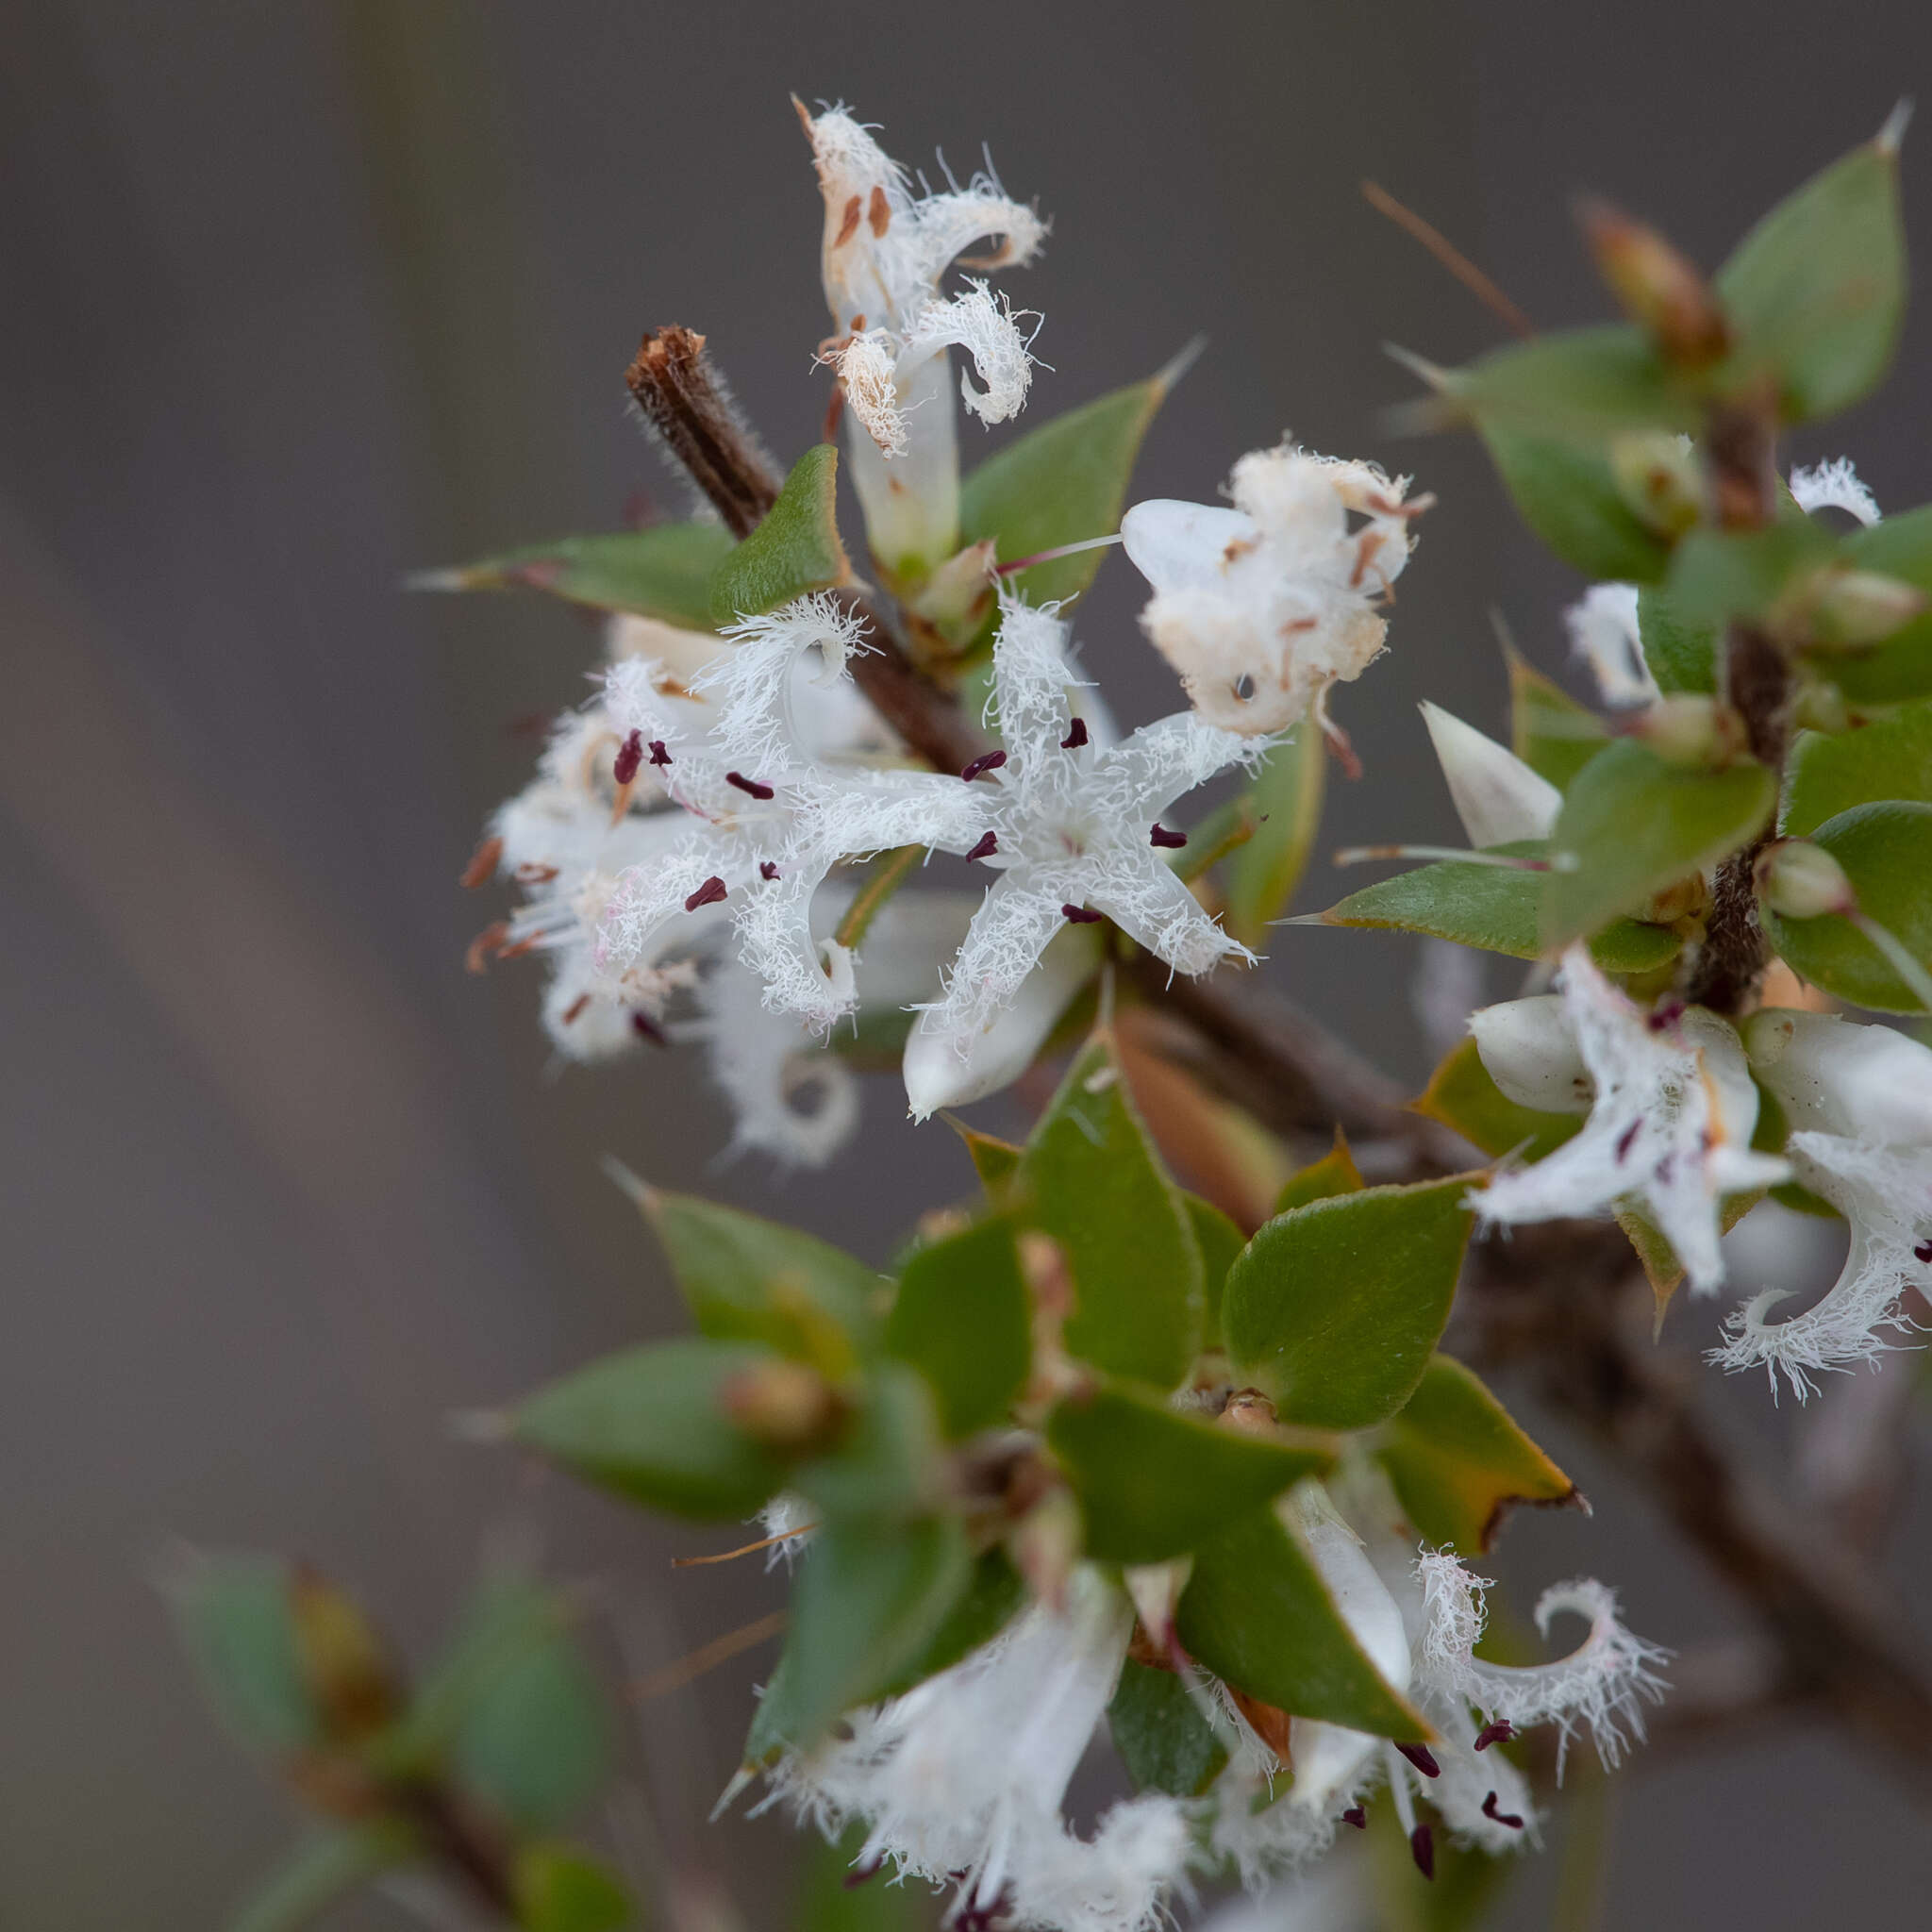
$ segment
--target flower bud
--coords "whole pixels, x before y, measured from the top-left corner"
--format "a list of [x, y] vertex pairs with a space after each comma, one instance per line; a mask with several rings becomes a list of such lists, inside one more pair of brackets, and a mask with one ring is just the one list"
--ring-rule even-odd
[[1798, 687], [1793, 707], [1793, 722], [1798, 726], [1835, 735], [1846, 731], [1850, 724], [1849, 711], [1841, 690], [1835, 683], [1815, 679], [1805, 679]]
[[325, 1736], [333, 1743], [355, 1742], [386, 1726], [400, 1710], [401, 1694], [384, 1646], [358, 1604], [308, 1565], [296, 1565], [290, 1579], [290, 1610], [302, 1676], [315, 1702]]
[[1823, 847], [1802, 840], [1783, 840], [1767, 846], [1754, 867], [1754, 881], [1757, 896], [1771, 910], [1786, 918], [1805, 920], [1830, 913], [1841, 915], [1856, 909], [1857, 898], [1850, 882], [1839, 861]]
[[1420, 707], [1457, 811], [1473, 846], [1479, 848], [1549, 836], [1563, 799], [1559, 791], [1505, 747], [1435, 704], [1425, 702]]
[[989, 539], [967, 546], [934, 570], [910, 603], [913, 613], [953, 637], [969, 639], [993, 608], [996, 591], [992, 571], [996, 556], [995, 542]]
[[773, 1449], [801, 1454], [827, 1446], [844, 1415], [844, 1401], [821, 1374], [804, 1364], [774, 1358], [731, 1375], [719, 1391], [726, 1417], [741, 1431]]
[[1606, 202], [1588, 198], [1579, 206], [1579, 217], [1601, 275], [1628, 314], [1650, 332], [1666, 359], [1685, 367], [1703, 367], [1724, 356], [1729, 344], [1729, 326], [1718, 298], [1701, 273], [1662, 235]]
[[1142, 1627], [1156, 1650], [1165, 1657], [1171, 1657], [1175, 1649], [1174, 1620], [1179, 1599], [1192, 1574], [1194, 1560], [1192, 1554], [1154, 1564], [1125, 1566], [1122, 1575]]
[[1880, 1146], [1932, 1146], [1932, 1048], [1888, 1025], [1861, 1024], [1804, 1010], [1766, 1008], [1744, 1022], [1743, 1036], [1755, 1076], [1781, 1102], [1791, 1125]]
[[1637, 736], [1669, 764], [1706, 769], [1728, 763], [1746, 747], [1746, 737], [1741, 719], [1730, 707], [1706, 693], [1675, 692], [1661, 697], [1639, 717], [1632, 728]]
[[1674, 539], [1687, 532], [1704, 519], [1707, 495], [1704, 475], [1690, 439], [1680, 434], [1660, 430], [1631, 431], [1612, 438], [1607, 454], [1618, 493], [1640, 521], [1661, 537]]
[[1468, 1023], [1483, 1065], [1503, 1094], [1520, 1106], [1546, 1112], [1587, 1114], [1594, 1098], [1594, 1086], [1579, 1050], [1560, 995], [1545, 994], [1499, 1004], [1474, 1012]]
[[1898, 578], [1864, 570], [1829, 570], [1813, 582], [1809, 602], [1811, 642], [1825, 648], [1856, 649], [1875, 644], [1891, 636], [1924, 610], [1927, 598], [1918, 588]]

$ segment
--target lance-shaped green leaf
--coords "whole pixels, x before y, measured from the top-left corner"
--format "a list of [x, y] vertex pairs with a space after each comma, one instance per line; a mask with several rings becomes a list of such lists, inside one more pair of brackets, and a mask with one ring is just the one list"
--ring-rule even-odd
[[205, 1692], [228, 1729], [244, 1747], [275, 1759], [291, 1758], [321, 1740], [322, 1716], [304, 1673], [293, 1607], [291, 1567], [281, 1557], [218, 1555], [185, 1550], [170, 1562], [160, 1582], [179, 1637], [193, 1662]]
[[793, 1592], [785, 1651], [758, 1706], [745, 1748], [745, 1763], [759, 1765], [782, 1746], [808, 1747], [841, 1712], [875, 1698], [924, 1654], [973, 1581], [974, 1566], [964, 1532], [956, 1518], [936, 1516], [906, 1526], [858, 1523], [828, 1524], [819, 1532]]
[[314, 1923], [331, 1907], [375, 1878], [419, 1857], [421, 1848], [409, 1833], [387, 1823], [314, 1835], [302, 1840], [259, 1884], [228, 1923], [228, 1932], [294, 1932]]
[[1544, 878], [1541, 938], [1545, 950], [1555, 951], [1577, 937], [1599, 932], [1622, 915], [1636, 913], [1656, 893], [1689, 874], [1711, 867], [1755, 837], [1772, 815], [1776, 780], [1763, 766], [1746, 758], [1716, 771], [1674, 765], [1633, 739], [1609, 745], [1578, 774], [1566, 796], [1550, 845], [1554, 870]]
[[555, 1593], [526, 1579], [507, 1577], [491, 1584], [472, 1615], [478, 1643], [515, 1628], [526, 1634], [525, 1641], [506, 1647], [494, 1668], [476, 1674], [455, 1730], [453, 1758], [458, 1779], [469, 1792], [521, 1830], [541, 1832], [563, 1825], [593, 1799], [608, 1774], [612, 1733], [601, 1689], [575, 1636], [569, 1608]]
[[918, 1372], [902, 1363], [887, 1361], [873, 1365], [858, 1390], [855, 1408], [831, 1449], [796, 1466], [790, 1485], [811, 1502], [824, 1518], [904, 1520], [937, 1506], [941, 1493], [941, 1438], [934, 1393]]
[[756, 1511], [779, 1487], [787, 1472], [784, 1460], [732, 1424], [726, 1408], [733, 1380], [781, 1358], [756, 1345], [689, 1339], [630, 1349], [601, 1359], [535, 1392], [511, 1413], [512, 1437], [585, 1478], [637, 1502], [695, 1519], [741, 1519]]
[[1074, 1287], [1074, 1307], [1063, 1328], [1068, 1351], [1106, 1371], [1170, 1390], [1184, 1377], [1201, 1342], [1205, 1322], [1204, 1271], [1199, 1246], [1179, 1191], [1163, 1169], [1127, 1091], [1110, 1030], [1102, 1025], [1074, 1060], [1054, 1100], [1030, 1137], [1019, 1175], [1033, 1224], [1054, 1238], [1063, 1252]]
[[1385, 1681], [1348, 1628], [1301, 1540], [1284, 1525], [1274, 1507], [1264, 1506], [1200, 1548], [1177, 1608], [1176, 1634], [1188, 1654], [1237, 1689], [1279, 1709], [1405, 1741], [1426, 1741], [1433, 1734], [1425, 1719]]
[[1206, 1315], [1203, 1346], [1210, 1346], [1218, 1339], [1221, 1300], [1227, 1273], [1245, 1244], [1246, 1237], [1230, 1217], [1213, 1204], [1189, 1192], [1182, 1197], [1202, 1257]]
[[1061, 1401], [1047, 1421], [1046, 1438], [1082, 1507], [1090, 1556], [1128, 1564], [1157, 1563], [1191, 1551], [1241, 1515], [1333, 1463], [1333, 1451], [1325, 1445], [1291, 1443], [1250, 1435], [1168, 1407], [1160, 1392], [1115, 1383]]
[[519, 1926], [525, 1932], [622, 1932], [640, 1924], [634, 1900], [615, 1874], [573, 1846], [540, 1840], [521, 1848], [515, 1859], [513, 1880]]
[[[1008, 561], [1118, 531], [1129, 479], [1146, 427], [1192, 357], [1191, 349], [1149, 379], [1131, 384], [1052, 419], [1011, 441], [965, 478], [961, 489], [960, 522], [963, 543], [994, 540], [998, 560]], [[1009, 585], [1031, 603], [1074, 598], [1090, 585], [1107, 551], [1097, 548], [1032, 567], [1012, 576]]]
[[1424, 1093], [1412, 1105], [1413, 1110], [1454, 1129], [1485, 1154], [1495, 1158], [1517, 1151], [1529, 1163], [1542, 1158], [1574, 1135], [1582, 1126], [1585, 1116], [1546, 1112], [1523, 1107], [1503, 1093], [1484, 1065], [1474, 1039], [1463, 1040], [1437, 1067]]
[[1274, 1206], [1276, 1216], [1318, 1201], [1361, 1191], [1365, 1185], [1341, 1129], [1337, 1126], [1334, 1145], [1326, 1156], [1296, 1172], [1283, 1186]]
[[966, 1147], [976, 1174], [989, 1197], [997, 1200], [1005, 1185], [1019, 1166], [1024, 1150], [1015, 1144], [980, 1131], [949, 1115], [943, 1115]]
[[721, 625], [774, 609], [806, 593], [850, 582], [853, 574], [836, 525], [837, 448], [830, 442], [815, 444], [791, 469], [771, 511], [752, 532], [719, 562], [708, 588], [711, 622]]
[[1604, 720], [1511, 651], [1507, 655], [1511, 702], [1512, 751], [1538, 774], [1563, 791], [1607, 740]]
[[1715, 286], [1742, 341], [1738, 360], [1767, 365], [1776, 374], [1786, 420], [1802, 421], [1841, 410], [1876, 386], [1896, 347], [1906, 290], [1906, 250], [1898, 191], [1898, 146], [1904, 121], [1896, 114], [1877, 137], [1830, 166], [1773, 209], [1756, 225], [1718, 273]]
[[1491, 422], [1483, 427], [1484, 441], [1524, 524], [1557, 556], [1591, 578], [1644, 583], [1660, 580], [1669, 566], [1670, 546], [1640, 519], [1618, 489], [1607, 458], [1600, 449]]
[[1464, 1202], [1473, 1175], [1458, 1175], [1415, 1186], [1373, 1188], [1321, 1200], [1276, 1217], [1259, 1229], [1228, 1277], [1224, 1305], [1224, 1341], [1238, 1378], [1254, 1383], [1272, 1397], [1283, 1421], [1342, 1431], [1368, 1427], [1395, 1412], [1413, 1393], [1448, 1317], [1473, 1218]]
[[[1856, 705], [1890, 704], [1932, 695], [1932, 608], [1927, 609], [1880, 645], [1867, 651], [1821, 653], [1816, 662], [1821, 674], [1838, 685], [1847, 700]], [[1852, 533], [1843, 540], [1843, 554], [1854, 568], [1897, 578], [1932, 594], [1932, 505], [1884, 519], [1879, 525]]]
[[1252, 947], [1262, 944], [1268, 925], [1284, 911], [1306, 867], [1321, 817], [1326, 760], [1323, 740], [1310, 725], [1268, 752], [1266, 764], [1240, 800], [1257, 824], [1253, 834], [1234, 850], [1225, 864], [1225, 926], [1237, 939]]
[[1126, 1659], [1107, 1717], [1112, 1743], [1137, 1790], [1158, 1790], [1182, 1798], [1202, 1795], [1227, 1762], [1228, 1752], [1201, 1714], [1177, 1673]]
[[1425, 422], [1468, 417], [1488, 434], [1498, 430], [1597, 448], [1620, 431], [1659, 428], [1690, 431], [1699, 425], [1696, 398], [1674, 380], [1642, 330], [1630, 324], [1610, 324], [1548, 334], [1496, 349], [1458, 371], [1427, 371], [1440, 398], [1418, 412]]
[[1932, 804], [1932, 703], [1921, 702], [1850, 732], [1834, 735], [1806, 729], [1796, 736], [1787, 760], [1779, 828], [1787, 837], [1807, 837], [1827, 820], [1858, 806], [1892, 800]]
[[1011, 1224], [995, 1218], [919, 1250], [906, 1265], [884, 1335], [885, 1347], [917, 1369], [933, 1391], [944, 1434], [956, 1440], [1003, 1421], [1028, 1375], [1031, 1357], [1031, 1301], [1018, 1260]]
[[836, 1376], [844, 1374], [875, 1339], [878, 1313], [889, 1293], [881, 1277], [858, 1259], [805, 1232], [699, 1198], [648, 1188], [620, 1170], [614, 1170], [658, 1236], [699, 1330], [710, 1339], [758, 1341]]
[[451, 570], [425, 572], [411, 580], [416, 589], [480, 591], [528, 588], [598, 608], [644, 616], [699, 632], [712, 629], [710, 585], [714, 574], [734, 546], [729, 533], [714, 523], [682, 523], [634, 531], [569, 537], [524, 547]]
[[1714, 693], [1717, 625], [1711, 620], [1692, 620], [1678, 608], [1664, 586], [1641, 591], [1638, 603], [1640, 639], [1646, 665], [1661, 692]]
[[[1424, 866], [1357, 891], [1317, 916], [1330, 925], [1388, 928], [1422, 932], [1460, 944], [1527, 960], [1541, 953], [1540, 922], [1548, 874], [1450, 860]], [[1669, 927], [1620, 918], [1591, 940], [1591, 955], [1606, 972], [1646, 972], [1668, 962], [1681, 949], [1681, 938]], [[1548, 848], [1543, 841], [1522, 841], [1493, 848], [1499, 855], [1541, 858]]]
[[1485, 1385], [1462, 1364], [1440, 1355], [1433, 1357], [1409, 1402], [1390, 1423], [1376, 1452], [1389, 1474], [1409, 1523], [1424, 1540], [1472, 1556], [1489, 1550], [1510, 1508], [1521, 1503], [1561, 1504], [1577, 1498], [1575, 1487], [1512, 1419]]
[[[1887, 930], [1925, 970], [1932, 970], [1932, 804], [1893, 801], [1861, 805], [1838, 814], [1814, 829], [1810, 839], [1839, 861], [1851, 884], [1861, 915]], [[1925, 1010], [1920, 999], [1877, 945], [1847, 919], [1832, 913], [1803, 920], [1782, 917], [1760, 904], [1760, 914], [1774, 949], [1801, 975], [1846, 1002], [1884, 1011], [1914, 1013]]]

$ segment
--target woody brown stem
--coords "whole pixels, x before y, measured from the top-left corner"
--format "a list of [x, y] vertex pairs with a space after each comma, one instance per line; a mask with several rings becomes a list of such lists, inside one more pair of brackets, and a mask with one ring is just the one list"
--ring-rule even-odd
[[626, 385], [646, 425], [713, 507], [733, 535], [742, 540], [762, 520], [777, 498], [782, 480], [756, 436], [741, 419], [723, 379], [705, 352], [706, 338], [679, 325], [669, 325], [646, 334], [625, 375]]

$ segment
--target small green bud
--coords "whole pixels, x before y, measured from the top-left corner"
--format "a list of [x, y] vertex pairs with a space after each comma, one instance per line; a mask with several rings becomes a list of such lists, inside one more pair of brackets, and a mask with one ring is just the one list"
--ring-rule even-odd
[[1925, 594], [1908, 582], [1873, 572], [1857, 570], [1832, 570], [1815, 583], [1808, 600], [1812, 643], [1822, 647], [1856, 649], [1875, 644], [1894, 634], [1924, 609]]
[[312, 1568], [300, 1563], [291, 1572], [290, 1608], [302, 1676], [317, 1707], [328, 1741], [348, 1744], [376, 1732], [391, 1722], [401, 1707], [402, 1692], [383, 1644], [358, 1605]]
[[1665, 359], [1683, 367], [1703, 367], [1720, 358], [1730, 345], [1729, 325], [1714, 290], [1692, 263], [1658, 232], [1604, 201], [1586, 198], [1578, 206], [1578, 215], [1600, 274], [1627, 314], [1649, 331]]
[[1633, 732], [1669, 763], [1694, 768], [1712, 768], [1728, 764], [1744, 749], [1747, 741], [1742, 721], [1731, 708], [1709, 694], [1678, 691], [1659, 698], [1634, 722]]
[[1682, 536], [1704, 519], [1707, 506], [1706, 478], [1689, 438], [1660, 429], [1622, 433], [1609, 441], [1607, 456], [1616, 488], [1628, 508], [1649, 528], [1668, 540]]
[[1850, 881], [1837, 859], [1826, 849], [1806, 841], [1787, 840], [1767, 846], [1755, 866], [1755, 885], [1758, 898], [1773, 911], [1786, 918], [1806, 920], [1831, 913], [1842, 915], [1856, 909], [1857, 901]]
[[720, 1396], [726, 1416], [743, 1433], [773, 1449], [803, 1454], [828, 1447], [844, 1415], [844, 1405], [839, 1394], [819, 1372], [802, 1363], [774, 1358], [729, 1377], [721, 1388]]
[[1793, 721], [1798, 726], [1834, 735], [1849, 729], [1850, 716], [1843, 694], [1838, 685], [1822, 679], [1807, 679], [1799, 685], [1793, 704]]

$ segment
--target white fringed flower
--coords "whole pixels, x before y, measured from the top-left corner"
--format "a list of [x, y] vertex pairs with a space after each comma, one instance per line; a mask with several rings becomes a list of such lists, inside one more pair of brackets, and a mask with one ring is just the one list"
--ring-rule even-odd
[[699, 688], [718, 699], [717, 722], [704, 738], [682, 730], [641, 659], [615, 665], [607, 677], [607, 709], [634, 748], [649, 745], [660, 783], [689, 816], [688, 835], [665, 858], [626, 871], [613, 891], [599, 930], [598, 964], [609, 972], [652, 954], [681, 922], [716, 905], [729, 906], [742, 962], [763, 984], [765, 1004], [823, 1031], [856, 1004], [857, 991], [850, 956], [812, 932], [812, 902], [826, 874], [841, 861], [911, 843], [963, 853], [978, 841], [987, 824], [985, 800], [955, 776], [831, 764], [801, 742], [791, 692], [792, 676], [808, 651], [820, 652], [826, 675], [841, 675], [845, 654], [861, 646], [859, 627], [829, 596], [806, 596], [770, 615], [748, 620], [725, 634], [738, 641]]
[[[1589, 1118], [1579, 1134], [1539, 1162], [1500, 1174], [1471, 1200], [1485, 1224], [1495, 1225], [1598, 1215], [1625, 1201], [1640, 1207], [1668, 1239], [1695, 1291], [1710, 1291], [1723, 1280], [1719, 1215], [1722, 1195], [1776, 1184], [1790, 1176], [1787, 1162], [1750, 1151], [1759, 1104], [1738, 1036], [1724, 1021], [1702, 1009], [1648, 1012], [1633, 1004], [1598, 971], [1580, 942], [1562, 956], [1561, 1022], [1594, 1089]], [[1549, 1107], [1548, 1091], [1574, 1083], [1574, 1061], [1569, 1053], [1548, 1048], [1550, 1008], [1540, 1006], [1534, 1029], [1518, 1026], [1510, 1005], [1474, 1015], [1471, 1026], [1485, 1066], [1505, 1093], [1525, 1105]]]
[[950, 299], [941, 293], [941, 279], [966, 249], [986, 241], [992, 248], [963, 265], [985, 270], [1024, 265], [1038, 252], [1046, 229], [1034, 208], [1008, 198], [991, 175], [975, 175], [965, 187], [915, 196], [904, 169], [887, 156], [870, 130], [839, 107], [805, 119], [825, 207], [821, 275], [834, 331], [820, 355], [838, 371], [850, 413], [852, 472], [874, 556], [896, 575], [921, 576], [958, 548], [958, 473], [947, 349], [963, 348], [978, 378], [962, 373], [960, 390], [966, 407], [989, 425], [1008, 419], [1024, 406], [1030, 379], [1030, 336], [1004, 298], [977, 280]]
[[1066, 693], [1074, 681], [1062, 655], [1068, 629], [1052, 613], [1008, 598], [994, 649], [994, 701], [1006, 759], [968, 790], [986, 801], [987, 843], [974, 853], [998, 874], [959, 950], [942, 999], [924, 1011], [921, 1054], [949, 1051], [959, 1060], [961, 1086], [972, 1086], [987, 1031], [1012, 1002], [1071, 916], [1104, 914], [1176, 972], [1200, 974], [1228, 958], [1252, 958], [1205, 910], [1166, 861], [1162, 849], [1183, 841], [1158, 823], [1174, 801], [1225, 767], [1257, 758], [1266, 743], [1212, 727], [1191, 713], [1179, 713], [1142, 727], [1116, 745], [1098, 745], [1075, 720]]
[[1828, 508], [1844, 511], [1868, 527], [1881, 522], [1881, 512], [1874, 495], [1858, 476], [1850, 458], [1840, 458], [1810, 466], [1793, 468], [1789, 480], [1793, 500], [1807, 514]]
[[[1122, 520], [1123, 545], [1155, 591], [1141, 616], [1142, 628], [1180, 676], [1198, 713], [1210, 724], [1247, 735], [1284, 730], [1312, 709], [1319, 721], [1330, 684], [1356, 679], [1383, 647], [1387, 625], [1379, 608], [1411, 554], [1410, 518], [1421, 506], [1403, 503], [1408, 478], [1391, 479], [1374, 464], [1325, 458], [1287, 445], [1242, 456], [1230, 475], [1232, 509], [1164, 499], [1136, 504]], [[1366, 521], [1351, 531], [1351, 514]]]
[[1780, 1373], [1801, 1403], [1814, 1391], [1816, 1374], [1874, 1362], [1895, 1345], [1877, 1331], [1907, 1326], [1900, 1306], [1908, 1288], [1932, 1292], [1932, 1049], [1892, 1029], [1805, 1012], [1765, 1009], [1747, 1022], [1746, 1039], [1755, 1071], [1783, 1106], [1794, 1127], [1786, 1146], [1799, 1180], [1842, 1212], [1851, 1229], [1848, 1256], [1838, 1280], [1813, 1307], [1779, 1322], [1766, 1319], [1787, 1292], [1767, 1289], [1727, 1318], [1725, 1342], [1709, 1353], [1709, 1360], [1733, 1372], [1761, 1365], [1776, 1396]]
[[1421, 709], [1459, 820], [1473, 847], [1480, 848], [1549, 837], [1562, 804], [1562, 793], [1512, 752], [1437, 705], [1424, 700]]
[[1151, 1932], [1185, 1867], [1191, 1835], [1184, 1807], [1178, 1801], [1154, 1793], [1114, 1805], [1086, 1840], [1074, 1835], [1061, 1810], [1065, 1790], [1113, 1693], [1133, 1625], [1132, 1607], [1120, 1589], [1091, 1565], [1080, 1565], [1070, 1576], [1063, 1611], [1037, 1602], [988, 1645], [904, 1696], [848, 1717], [849, 1736], [782, 1758], [772, 1774], [774, 1793], [832, 1839], [856, 1819], [867, 1831], [857, 1863], [889, 1862], [899, 1875], [957, 1887], [954, 1915], [997, 1912], [1001, 1924], [1067, 1932]]
[[1590, 1622], [1589, 1635], [1572, 1654], [1549, 1663], [1522, 1667], [1492, 1664], [1473, 1654], [1486, 1620], [1483, 1594], [1492, 1585], [1469, 1574], [1450, 1552], [1424, 1551], [1415, 1563], [1426, 1620], [1418, 1651], [1419, 1673], [1431, 1688], [1461, 1701], [1486, 1717], [1523, 1727], [1550, 1723], [1559, 1725], [1558, 1768], [1576, 1731], [1590, 1734], [1607, 1769], [1617, 1765], [1628, 1737], [1643, 1737], [1642, 1704], [1661, 1700], [1665, 1686], [1657, 1669], [1669, 1654], [1632, 1634], [1620, 1621], [1615, 1591], [1593, 1579], [1577, 1579], [1544, 1591], [1533, 1617], [1544, 1638], [1557, 1615], [1570, 1612]]
[[1564, 615], [1574, 656], [1589, 663], [1604, 701], [1615, 708], [1633, 708], [1650, 704], [1660, 695], [1642, 652], [1639, 624], [1637, 585], [1611, 581], [1591, 586], [1581, 600], [1568, 608]]

